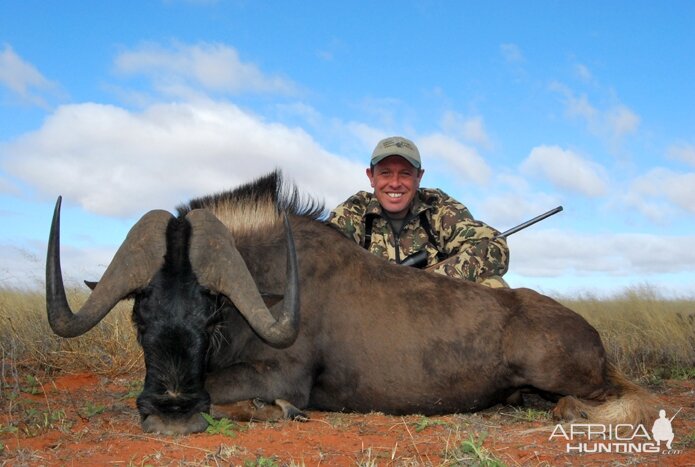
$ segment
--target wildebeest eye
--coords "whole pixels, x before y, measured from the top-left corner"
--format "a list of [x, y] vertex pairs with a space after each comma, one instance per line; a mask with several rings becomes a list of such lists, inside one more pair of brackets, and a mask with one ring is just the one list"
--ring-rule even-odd
[[222, 324], [221, 321], [219, 321], [212, 323], [208, 323], [206, 326], [206, 332], [211, 335], [215, 334], [216, 333], [222, 328]]
[[223, 310], [228, 301], [223, 295], [216, 295], [212, 297], [213, 301], [211, 305], [211, 312], [206, 321], [206, 330], [209, 335], [217, 334], [223, 325], [224, 319], [224, 314]]
[[215, 327], [222, 323], [223, 319], [222, 307], [216, 306], [213, 310], [211, 315], [208, 318], [206, 322], [206, 328], [210, 331]]

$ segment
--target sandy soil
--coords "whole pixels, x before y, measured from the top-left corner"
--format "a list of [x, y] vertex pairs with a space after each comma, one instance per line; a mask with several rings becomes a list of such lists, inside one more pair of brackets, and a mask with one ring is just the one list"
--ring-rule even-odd
[[248, 465], [253, 466], [300, 465], [510, 465], [695, 465], [695, 381], [668, 381], [657, 390], [670, 415], [679, 408], [683, 408], [672, 422], [675, 435], [672, 451], [655, 453], [567, 453], [567, 441], [559, 436], [549, 439], [555, 425], [544, 413], [550, 406], [539, 399], [532, 399], [524, 410], [507, 407], [496, 407], [480, 413], [426, 418], [415, 415], [402, 417], [379, 414], [356, 414], [309, 412], [309, 422], [247, 423], [219, 427], [219, 434], [204, 433], [185, 436], [165, 436], [146, 434], [141, 431], [135, 401], [140, 384], [135, 377], [111, 380], [91, 374], [76, 374], [40, 381], [29, 378], [20, 382], [21, 392], [4, 387], [0, 407], [0, 465]]

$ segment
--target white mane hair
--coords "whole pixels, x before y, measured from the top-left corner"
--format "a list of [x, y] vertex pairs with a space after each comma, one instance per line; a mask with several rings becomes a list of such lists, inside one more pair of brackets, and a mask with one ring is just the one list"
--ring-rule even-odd
[[227, 227], [235, 238], [245, 237], [263, 230], [277, 226], [282, 220], [281, 213], [311, 218], [317, 220], [325, 218], [325, 209], [323, 204], [310, 197], [302, 196], [295, 185], [285, 183], [280, 171], [276, 170], [249, 183], [228, 191], [196, 198], [183, 205], [177, 207], [177, 211], [180, 217], [184, 217], [187, 213], [194, 209], [209, 209]]

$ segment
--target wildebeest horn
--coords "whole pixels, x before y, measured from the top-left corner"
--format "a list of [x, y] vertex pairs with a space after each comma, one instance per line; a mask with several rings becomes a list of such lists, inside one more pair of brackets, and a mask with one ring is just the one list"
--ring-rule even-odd
[[284, 220], [287, 249], [286, 283], [282, 305], [278, 304], [272, 308], [283, 306], [276, 319], [266, 306], [246, 264], [235, 246], [233, 237], [227, 228], [210, 211], [199, 209], [188, 213], [187, 218], [192, 226], [192, 230], [189, 255], [192, 267], [201, 285], [228, 297], [254, 330], [265, 342], [274, 347], [281, 348], [290, 346], [296, 338], [299, 330], [299, 297], [298, 270], [295, 247], [289, 222], [285, 215]]
[[46, 298], [48, 318], [51, 327], [55, 333], [62, 337], [76, 337], [86, 332], [93, 327], [122, 299], [134, 291], [147, 285], [163, 264], [166, 251], [166, 227], [172, 215], [164, 210], [154, 210], [147, 213], [133, 226], [94, 290], [79, 311], [73, 314], [66, 299], [60, 263], [60, 210], [62, 198], [58, 197], [55, 207], [48, 246], [46, 270]]

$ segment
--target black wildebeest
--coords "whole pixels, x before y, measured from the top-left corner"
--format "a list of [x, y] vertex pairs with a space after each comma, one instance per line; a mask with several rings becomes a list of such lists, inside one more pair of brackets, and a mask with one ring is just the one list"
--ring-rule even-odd
[[384, 262], [318, 220], [322, 209], [313, 202], [302, 202], [296, 188], [284, 189], [276, 172], [236, 190], [191, 201], [175, 217], [165, 211], [150, 211], [134, 226], [84, 305], [74, 315], [65, 299], [59, 255], [59, 198], [54, 215], [47, 257], [47, 316], [54, 332], [65, 337], [80, 335], [98, 323], [122, 298], [134, 297], [133, 318], [144, 353], [146, 371], [144, 389], [137, 399], [143, 430], [176, 433], [202, 431], [207, 425], [200, 412], [223, 413], [227, 403], [242, 417], [260, 413], [250, 401], [276, 402], [290, 418], [306, 408], [334, 411], [380, 411], [393, 414], [418, 413], [427, 415], [478, 410], [513, 399], [526, 390], [559, 400], [554, 414], [567, 418], [580, 416], [629, 422], [646, 418], [647, 394], [621, 376], [608, 362], [598, 332], [576, 313], [547, 297], [527, 289], [491, 289], [476, 284]]

